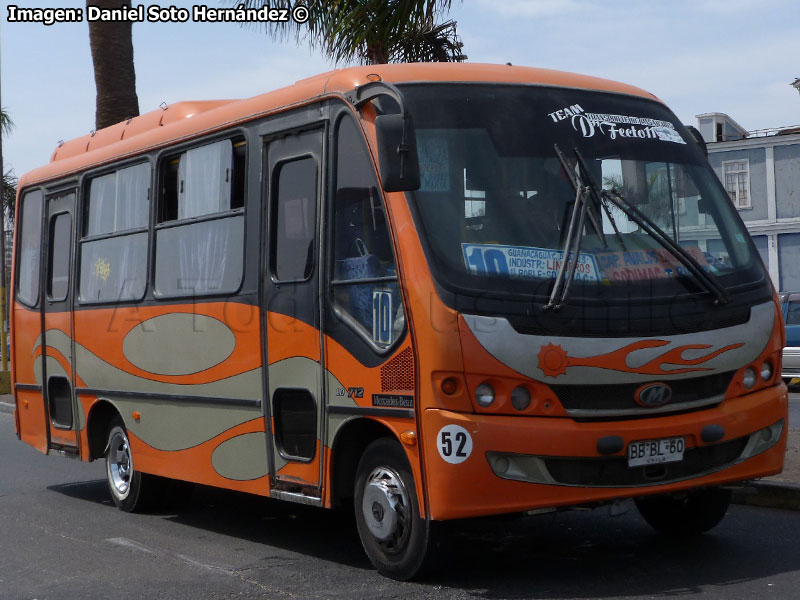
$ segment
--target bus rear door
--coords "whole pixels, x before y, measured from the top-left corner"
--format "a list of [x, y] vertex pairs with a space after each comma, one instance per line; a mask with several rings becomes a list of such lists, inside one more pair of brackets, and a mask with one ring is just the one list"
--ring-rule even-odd
[[46, 209], [44, 271], [45, 276], [41, 307], [43, 327], [41, 341], [42, 355], [43, 395], [49, 430], [48, 448], [78, 453], [77, 414], [74, 401], [73, 362], [72, 292], [71, 287], [72, 259], [75, 201], [76, 195], [74, 191], [56, 193], [46, 198]]

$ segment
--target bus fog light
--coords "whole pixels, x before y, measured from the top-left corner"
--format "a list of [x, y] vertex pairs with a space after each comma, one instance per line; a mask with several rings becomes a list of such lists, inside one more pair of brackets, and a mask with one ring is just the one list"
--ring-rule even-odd
[[742, 381], [745, 387], [749, 389], [753, 388], [756, 382], [756, 373], [752, 368], [748, 367], [744, 372]]
[[522, 386], [518, 386], [511, 392], [511, 402], [513, 407], [517, 410], [522, 411], [528, 408], [531, 402], [531, 398], [530, 393], [526, 387]]
[[484, 382], [477, 387], [475, 393], [475, 398], [478, 405], [482, 407], [487, 407], [493, 404], [495, 397], [495, 393], [490, 383]]
[[508, 458], [503, 456], [499, 456], [494, 459], [494, 470], [498, 475], [502, 475], [506, 474], [509, 468], [510, 464]]
[[750, 434], [747, 444], [742, 452], [739, 459], [742, 460], [752, 457], [770, 449], [778, 443], [781, 437], [784, 427], [784, 420], [782, 419], [770, 426]]
[[762, 364], [761, 369], [761, 376], [762, 380], [766, 382], [770, 380], [773, 374], [773, 366], [769, 360], [765, 360]]

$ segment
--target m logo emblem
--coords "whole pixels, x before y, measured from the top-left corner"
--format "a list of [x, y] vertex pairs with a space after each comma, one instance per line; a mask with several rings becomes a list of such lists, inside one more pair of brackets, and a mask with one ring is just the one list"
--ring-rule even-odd
[[636, 390], [634, 400], [641, 406], [648, 408], [655, 408], [668, 404], [672, 398], [672, 390], [668, 385], [661, 383], [651, 383], [643, 386]]

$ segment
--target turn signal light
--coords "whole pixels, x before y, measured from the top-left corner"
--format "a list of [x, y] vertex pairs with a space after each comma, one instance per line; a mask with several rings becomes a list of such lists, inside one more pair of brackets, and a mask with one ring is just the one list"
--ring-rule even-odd
[[452, 377], [448, 377], [441, 382], [441, 388], [443, 393], [447, 395], [452, 395], [456, 393], [458, 389], [458, 381]]
[[415, 446], [417, 443], [417, 437], [415, 431], [405, 431], [400, 434], [400, 438], [403, 443], [408, 446]]

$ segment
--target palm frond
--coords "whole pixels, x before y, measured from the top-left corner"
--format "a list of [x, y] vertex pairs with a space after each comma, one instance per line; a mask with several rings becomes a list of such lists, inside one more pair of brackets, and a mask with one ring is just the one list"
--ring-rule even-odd
[[4, 108], [0, 108], [0, 131], [6, 135], [10, 134], [13, 129], [14, 124], [8, 113]]
[[[336, 63], [359, 62], [371, 63], [395, 60], [463, 60], [460, 41], [455, 34], [455, 21], [449, 21], [440, 25], [433, 25], [451, 8], [452, 0], [305, 0], [309, 13], [307, 23], [265, 23], [267, 33], [275, 40], [294, 39], [298, 43], [305, 41], [313, 48], [320, 48]], [[272, 2], [265, 0], [224, 0], [235, 5], [245, 4], [245, 8], [259, 8], [266, 5], [283, 8], [294, 4], [289, 0], [279, 0]], [[414, 52], [412, 39], [424, 45]], [[402, 45], [404, 50], [397, 50]]]
[[455, 21], [450, 20], [438, 25], [431, 23], [416, 29], [409, 28], [403, 37], [393, 47], [390, 56], [390, 62], [462, 62], [468, 58], [462, 53], [463, 44], [457, 34]]

